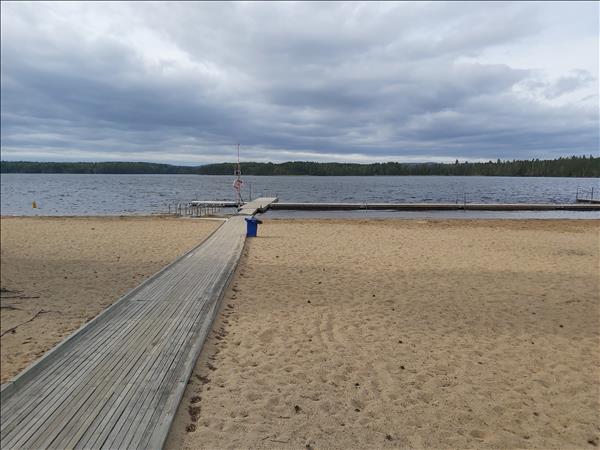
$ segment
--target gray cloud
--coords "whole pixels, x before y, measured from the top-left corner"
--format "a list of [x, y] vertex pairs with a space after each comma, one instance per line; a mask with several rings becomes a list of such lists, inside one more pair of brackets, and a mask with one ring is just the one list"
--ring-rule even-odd
[[[2, 3], [1, 146], [4, 159], [93, 160], [144, 160], [194, 164], [231, 159], [233, 143], [242, 142], [245, 159], [278, 161], [300, 159], [362, 161], [389, 160], [433, 160], [548, 157], [598, 152], [598, 26], [588, 23], [598, 11], [597, 3], [573, 4], [571, 12], [583, 22], [580, 29], [560, 35], [548, 5], [511, 3], [129, 3]], [[540, 45], [552, 46], [555, 38], [574, 47], [568, 63], [557, 68], [554, 58], [544, 58]], [[514, 56], [532, 51], [531, 66]]]

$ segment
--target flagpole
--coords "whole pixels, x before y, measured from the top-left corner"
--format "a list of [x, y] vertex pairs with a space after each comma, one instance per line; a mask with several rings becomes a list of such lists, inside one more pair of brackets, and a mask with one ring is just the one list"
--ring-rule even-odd
[[237, 147], [237, 164], [234, 171], [235, 178], [233, 185], [236, 192], [236, 201], [239, 207], [243, 206], [242, 190], [242, 186], [243, 182], [241, 178], [240, 154], [240, 145], [238, 142]]

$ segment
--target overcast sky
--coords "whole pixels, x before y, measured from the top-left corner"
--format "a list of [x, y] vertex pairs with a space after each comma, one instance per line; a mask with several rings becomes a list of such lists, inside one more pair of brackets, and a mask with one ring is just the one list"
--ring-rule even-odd
[[385, 161], [435, 161], [548, 158], [576, 154], [597, 154], [599, 142], [599, 2], [540, 3], [220, 3], [34, 3], [1, 2], [1, 151], [3, 160], [73, 161], [131, 160], [191, 164], [233, 160], [235, 143], [241, 143], [243, 160], [270, 161], [306, 160], [362, 162]]

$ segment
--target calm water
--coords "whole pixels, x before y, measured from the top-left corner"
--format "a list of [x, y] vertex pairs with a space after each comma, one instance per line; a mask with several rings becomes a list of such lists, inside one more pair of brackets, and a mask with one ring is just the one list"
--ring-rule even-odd
[[[580, 178], [454, 177], [307, 177], [270, 177], [246, 176], [244, 191], [246, 198], [252, 190], [252, 197], [277, 195], [282, 202], [461, 202], [466, 198], [466, 202], [489, 203], [573, 203], [578, 188], [598, 188], [598, 179]], [[234, 200], [231, 176], [159, 175], [1, 174], [1, 206], [3, 215], [111, 215], [165, 212], [169, 204], [196, 199], [205, 200]], [[32, 209], [31, 205], [35, 200], [39, 209]]]

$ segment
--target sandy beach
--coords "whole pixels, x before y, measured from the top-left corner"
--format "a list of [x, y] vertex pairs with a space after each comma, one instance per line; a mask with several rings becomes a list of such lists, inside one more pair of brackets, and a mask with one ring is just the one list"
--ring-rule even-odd
[[599, 221], [269, 221], [260, 228], [260, 237], [248, 242], [234, 281], [223, 302], [223, 308], [194, 372], [167, 443], [167, 448], [534, 448], [591, 449], [600, 445], [600, 378]]
[[0, 306], [1, 382], [6, 382], [83, 324], [90, 320], [128, 291], [207, 237], [220, 223], [215, 221], [149, 217], [27, 218], [4, 216], [1, 220], [1, 301]]
[[[600, 445], [600, 374], [599, 221], [383, 220], [265, 220], [257, 238], [248, 241], [237, 271], [223, 301], [221, 311], [192, 376], [167, 441], [167, 448], [574, 448], [591, 449]], [[201, 219], [116, 218], [2, 218], [2, 381], [6, 381], [130, 289], [205, 238], [219, 223]]]

